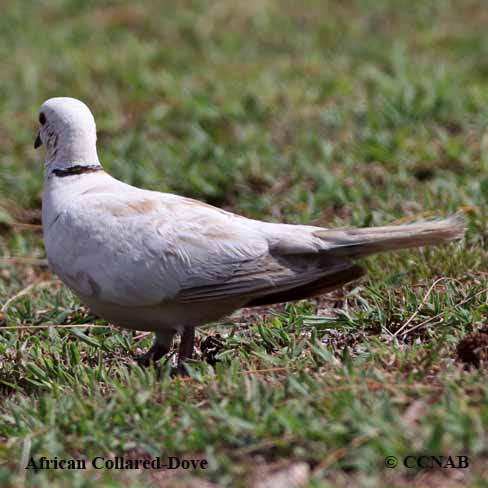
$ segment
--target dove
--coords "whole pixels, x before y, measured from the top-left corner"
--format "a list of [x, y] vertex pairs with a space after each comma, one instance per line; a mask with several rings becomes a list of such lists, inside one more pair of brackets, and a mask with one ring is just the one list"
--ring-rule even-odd
[[265, 222], [244, 217], [187, 197], [137, 188], [116, 179], [104, 171], [98, 157], [95, 120], [89, 108], [82, 102], [74, 98], [58, 97], [43, 102], [39, 114], [39, 131], [33, 147], [45, 146], [45, 156], [42, 207], [43, 238], [48, 262], [53, 272], [98, 316], [119, 327], [154, 332], [156, 340], [148, 352], [137, 359], [145, 366], [159, 360], [169, 352], [175, 335], [181, 335], [178, 362], [179, 371], [185, 371], [184, 363], [192, 358], [196, 327], [222, 318], [241, 308], [295, 301], [321, 295], [360, 278], [364, 272], [357, 260], [376, 253], [414, 247], [437, 245], [462, 238], [464, 231], [463, 219], [457, 215], [410, 224], [365, 228], [333, 228]]

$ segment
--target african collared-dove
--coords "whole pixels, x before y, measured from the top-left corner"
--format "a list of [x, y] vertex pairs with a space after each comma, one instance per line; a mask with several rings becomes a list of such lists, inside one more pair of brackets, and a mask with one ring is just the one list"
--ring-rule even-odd
[[40, 130], [34, 146], [46, 145], [46, 153], [42, 216], [45, 247], [50, 267], [72, 291], [98, 315], [121, 327], [155, 332], [156, 340], [149, 352], [142, 357], [142, 363], [158, 360], [169, 351], [175, 333], [182, 334], [179, 356], [180, 363], [192, 356], [195, 326], [219, 319], [239, 308], [293, 301], [322, 294], [361, 277], [362, 270], [353, 259], [389, 250], [439, 244], [463, 237], [464, 229], [463, 220], [457, 217], [414, 224], [371, 228], [331, 229], [311, 226], [270, 223], [249, 219], [185, 197], [136, 188], [113, 178], [102, 169], [96, 150], [96, 128], [94, 118], [85, 103], [72, 98], [51, 98], [40, 107]]

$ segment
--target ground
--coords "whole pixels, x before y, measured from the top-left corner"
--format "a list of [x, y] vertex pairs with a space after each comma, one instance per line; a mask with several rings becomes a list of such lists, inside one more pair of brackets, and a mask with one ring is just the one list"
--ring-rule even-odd
[[[0, 18], [0, 307], [0, 486], [202, 486], [369, 486], [487, 486], [488, 386], [486, 380], [487, 263], [488, 123], [488, 12], [483, 1], [375, 0], [158, 1], [150, 2], [4, 1]], [[411, 221], [427, 216], [464, 213], [468, 226], [465, 241], [442, 248], [399, 252], [366, 260], [367, 278], [320, 299], [247, 311], [198, 331], [199, 361], [191, 366], [189, 379], [169, 376], [170, 364], [142, 370], [133, 359], [150, 346], [152, 336], [116, 329], [93, 315], [50, 273], [45, 261], [40, 225], [43, 150], [33, 151], [39, 105], [51, 96], [74, 96], [90, 105], [98, 122], [99, 157], [107, 170], [122, 180], [148, 188], [190, 196], [257, 219], [328, 226], [364, 226]], [[52, 459], [174, 456], [208, 460], [208, 470], [24, 470], [31, 457]], [[414, 469], [402, 466], [405, 456], [469, 456], [469, 468]], [[397, 468], [386, 467], [388, 455], [400, 460]]]

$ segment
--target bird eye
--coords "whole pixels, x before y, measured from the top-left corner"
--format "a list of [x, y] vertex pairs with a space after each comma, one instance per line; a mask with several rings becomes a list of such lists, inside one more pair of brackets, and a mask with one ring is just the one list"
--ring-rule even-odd
[[46, 121], [46, 119], [45, 114], [41, 112], [39, 116], [39, 121], [41, 125], [44, 125]]

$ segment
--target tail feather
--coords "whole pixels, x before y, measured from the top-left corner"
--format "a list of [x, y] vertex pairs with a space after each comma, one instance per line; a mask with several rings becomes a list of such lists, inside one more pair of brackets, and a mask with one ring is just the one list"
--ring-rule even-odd
[[[314, 231], [314, 235], [322, 240], [323, 245], [318, 263], [327, 268], [326, 263], [332, 263], [343, 262], [344, 267], [336, 272], [326, 272], [323, 277], [314, 279], [308, 283], [289, 289], [267, 293], [253, 298], [245, 305], [248, 307], [266, 305], [292, 301], [317, 296], [340, 287], [345, 284], [358, 279], [363, 275], [363, 269], [358, 265], [352, 264], [352, 260], [380, 252], [431, 245], [437, 245], [456, 240], [464, 237], [465, 227], [464, 219], [459, 215], [455, 215], [449, 218], [441, 220], [433, 220], [403, 225], [367, 228], [337, 229], [322, 229]], [[297, 264], [298, 255], [286, 254], [288, 265], [293, 268], [292, 263]], [[316, 253], [313, 258], [318, 259]]]
[[358, 258], [385, 251], [434, 245], [438, 245], [460, 239], [464, 236], [465, 228], [465, 222], [461, 215], [457, 214], [446, 219], [425, 221], [417, 223], [393, 226], [364, 228], [340, 229], [326, 229], [317, 231], [313, 234], [324, 241], [324, 252], [330, 255], [352, 258]]

